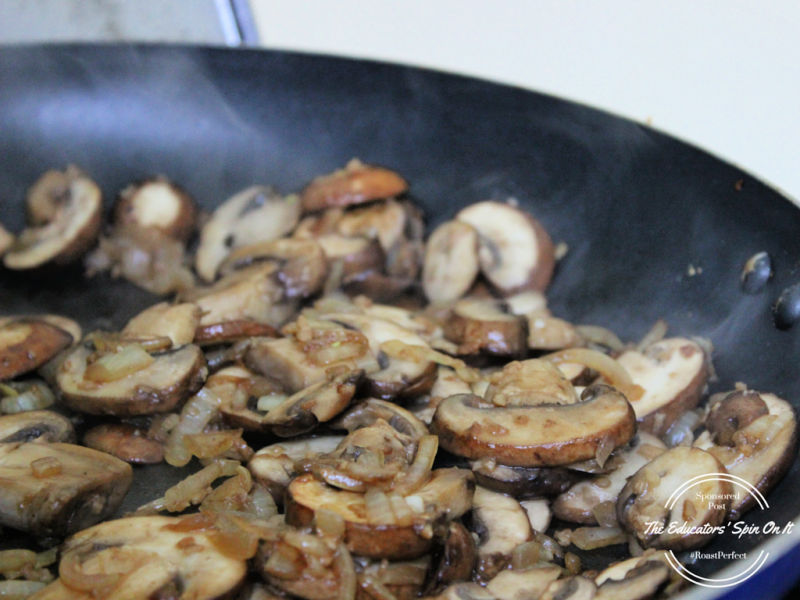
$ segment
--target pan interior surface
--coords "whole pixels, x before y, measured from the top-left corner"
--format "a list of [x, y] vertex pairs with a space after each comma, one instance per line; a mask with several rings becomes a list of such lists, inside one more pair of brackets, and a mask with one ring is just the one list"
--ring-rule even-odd
[[[0, 49], [0, 220], [12, 231], [22, 228], [24, 192], [43, 170], [77, 164], [99, 182], [108, 203], [128, 183], [160, 173], [179, 183], [207, 210], [254, 182], [270, 184], [285, 192], [298, 190], [312, 177], [339, 167], [352, 157], [394, 168], [410, 182], [412, 196], [425, 210], [429, 227], [451, 217], [462, 205], [486, 199], [515, 199], [545, 225], [554, 240], [569, 247], [547, 294], [554, 314], [572, 322], [608, 326], [624, 340], [639, 340], [658, 318], [668, 321], [670, 334], [707, 337], [713, 345], [717, 378], [710, 391], [730, 390], [737, 381], [780, 396], [799, 406], [800, 380], [795, 374], [800, 341], [796, 330], [780, 331], [773, 324], [771, 307], [784, 288], [800, 281], [800, 209], [740, 169], [647, 127], [579, 105], [523, 90], [431, 71], [359, 61], [275, 52], [148, 46], [77, 46], [16, 47]], [[86, 329], [118, 326], [155, 299], [125, 282], [106, 279], [84, 280], [79, 266], [45, 274], [0, 274], [0, 305], [3, 313], [56, 312], [78, 319]], [[796, 463], [769, 496], [770, 510], [747, 517], [754, 524], [789, 521], [797, 517], [800, 474]], [[761, 250], [771, 255], [775, 274], [760, 294], [748, 295], [741, 290], [740, 273], [747, 259]], [[149, 481], [150, 489], [135, 486], [123, 510], [142, 504], [182, 476], [157, 467], [138, 471], [137, 481]], [[704, 551], [748, 552], [769, 536], [745, 536], [734, 542], [712, 542]], [[706, 577], [731, 562], [720, 558], [697, 567]]]

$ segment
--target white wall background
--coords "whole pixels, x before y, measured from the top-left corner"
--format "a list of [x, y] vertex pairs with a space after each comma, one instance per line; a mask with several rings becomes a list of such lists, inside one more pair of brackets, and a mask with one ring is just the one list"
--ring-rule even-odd
[[433, 67], [518, 85], [562, 96], [648, 123], [723, 157], [800, 200], [800, 0], [383, 0], [250, 0], [263, 46], [368, 58]]

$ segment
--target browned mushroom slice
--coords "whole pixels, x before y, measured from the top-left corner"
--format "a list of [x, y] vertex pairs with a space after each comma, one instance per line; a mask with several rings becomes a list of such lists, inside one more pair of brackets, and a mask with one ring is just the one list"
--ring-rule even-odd
[[[126, 364], [114, 365], [107, 381], [87, 378], [87, 370], [97, 364], [89, 362], [94, 351], [82, 345], [72, 350], [62, 363], [56, 375], [56, 381], [64, 404], [75, 410], [92, 414], [104, 414], [127, 416], [158, 413], [172, 410], [199, 388], [204, 380], [207, 372], [202, 352], [197, 346], [189, 345], [151, 356], [152, 361], [137, 370], [129, 371]], [[120, 363], [128, 358], [121, 357]]]
[[[748, 423], [747, 420], [753, 417], [752, 406], [747, 407], [746, 414], [738, 413], [736, 417], [741, 425], [731, 436], [731, 445], [718, 445], [712, 444], [708, 433], [702, 434], [694, 444], [706, 450], [720, 461], [731, 475], [742, 478], [764, 494], [770, 491], [786, 473], [794, 460], [797, 435], [797, 422], [794, 410], [789, 403], [772, 394], [765, 393], [736, 391], [721, 401], [725, 402], [732, 396], [756, 394], [767, 407], [768, 414], [759, 416]], [[739, 520], [743, 514], [756, 504], [752, 493], [740, 493], [732, 500], [729, 513], [729, 521]], [[712, 413], [721, 414], [712, 408]], [[761, 411], [756, 408], [756, 415]]]
[[369, 393], [380, 398], [389, 399], [399, 395], [421, 394], [430, 389], [436, 374], [435, 364], [427, 360], [410, 360], [399, 358], [390, 358], [383, 353], [381, 347], [385, 342], [398, 341], [411, 346], [428, 347], [424, 339], [414, 332], [387, 320], [354, 313], [331, 313], [324, 315], [324, 319], [355, 329], [366, 336], [372, 353], [377, 359], [381, 369], [376, 371], [367, 371], [367, 380], [370, 386]]
[[582, 475], [572, 470], [560, 467], [539, 468], [533, 467], [515, 467], [499, 464], [492, 459], [480, 459], [471, 463], [471, 467], [476, 478], [478, 484], [488, 489], [517, 498], [527, 498], [556, 495], [563, 492], [579, 481], [583, 479]]
[[471, 355], [481, 353], [500, 356], [521, 356], [527, 351], [527, 324], [524, 318], [509, 314], [500, 309], [498, 302], [487, 299], [462, 299], [456, 303], [443, 327], [445, 336], [451, 341], [458, 343], [458, 354]]
[[384, 590], [390, 594], [397, 600], [414, 600], [422, 595], [422, 590], [425, 583], [426, 575], [430, 568], [430, 560], [427, 556], [413, 561], [375, 561], [360, 570], [359, 577], [360, 589], [356, 595], [356, 600], [367, 600], [379, 598], [389, 598], [384, 594]]
[[72, 336], [72, 344], [78, 343], [83, 338], [81, 325], [73, 319], [61, 315], [53, 314], [31, 314], [29, 315], [21, 315], [0, 317], [0, 330], [6, 325], [16, 321], [27, 320], [43, 321], [66, 332]]
[[0, 444], [0, 478], [3, 482], [0, 492], [0, 524], [38, 535], [65, 535], [87, 527], [109, 516], [118, 508], [132, 481], [132, 471], [129, 465], [107, 454], [72, 444], [31, 442]]
[[433, 555], [433, 568], [429, 574], [425, 596], [453, 583], [470, 580], [477, 560], [476, 542], [471, 533], [460, 523], [454, 521], [449, 524], [442, 547]]
[[528, 336], [527, 340], [528, 348], [532, 350], [555, 350], [584, 345], [584, 340], [578, 329], [573, 325], [565, 320], [554, 317], [548, 309], [544, 295], [539, 291], [529, 290], [506, 297], [503, 306], [506, 311], [524, 318], [527, 323]]
[[278, 327], [287, 321], [296, 311], [296, 302], [286, 299], [284, 289], [277, 280], [279, 266], [271, 261], [250, 266], [231, 273], [210, 286], [194, 288], [182, 294], [182, 300], [195, 303], [200, 307], [202, 314], [200, 322], [201, 326], [236, 320], [254, 320]]
[[544, 290], [549, 284], [555, 264], [553, 244], [545, 229], [529, 214], [510, 205], [497, 202], [486, 201], [469, 206], [457, 214], [456, 219], [470, 225], [476, 229], [480, 238], [479, 259], [482, 273], [504, 295], [526, 290]]
[[194, 343], [203, 347], [240, 341], [256, 337], [279, 337], [279, 332], [271, 325], [247, 319], [234, 320], [200, 326], [194, 331]]
[[316, 477], [332, 486], [340, 489], [363, 493], [373, 488], [398, 492], [398, 486], [410, 476], [412, 471], [410, 466], [416, 452], [419, 458], [420, 467], [414, 470], [415, 481], [412, 487], [417, 488], [428, 479], [437, 448], [435, 437], [429, 435], [424, 447], [426, 455], [421, 456], [422, 442], [417, 446], [412, 438], [396, 430], [383, 419], [379, 419], [368, 426], [358, 428], [348, 434], [334, 451], [320, 456], [310, 464], [310, 470]]
[[531, 598], [539, 598], [551, 583], [558, 579], [562, 572], [560, 567], [553, 565], [517, 570], [506, 570], [499, 573], [487, 583], [486, 590], [497, 600], [525, 600]]
[[711, 435], [714, 443], [723, 446], [736, 446], [733, 437], [738, 430], [745, 428], [757, 419], [769, 413], [769, 408], [761, 396], [757, 392], [750, 390], [737, 390], [727, 395], [719, 401], [711, 405], [707, 416], [705, 420], [706, 428]]
[[[328, 234], [316, 238], [331, 266], [330, 270], [333, 274], [337, 269], [341, 271], [340, 276], [345, 279], [365, 273], [381, 273], [385, 260], [385, 255], [377, 240], [360, 237], [350, 238], [337, 234]], [[333, 266], [337, 264], [341, 266]]]
[[438, 366], [436, 375], [436, 379], [427, 395], [418, 396], [407, 405], [410, 412], [427, 426], [431, 424], [437, 406], [444, 398], [458, 394], [468, 394], [473, 392], [470, 384], [461, 379], [450, 367]]
[[628, 442], [635, 434], [635, 420], [632, 408], [622, 394], [612, 388], [598, 385], [585, 389], [579, 403], [567, 405], [551, 405], [500, 407], [483, 403], [478, 396], [458, 395], [446, 399], [439, 405], [432, 424], [433, 430], [439, 434], [442, 447], [453, 453], [469, 458], [495, 458], [498, 462], [512, 466], [561, 466], [592, 458], [600, 452], [618, 447]]
[[162, 463], [164, 456], [164, 448], [162, 443], [146, 437], [146, 432], [129, 424], [115, 423], [117, 424], [102, 424], [91, 428], [83, 436], [83, 444], [90, 448], [113, 455], [117, 458], [131, 464], [153, 464]]
[[670, 568], [665, 564], [659, 561], [645, 561], [642, 565], [631, 570], [623, 580], [608, 580], [598, 587], [594, 600], [645, 600], [655, 597], [658, 591], [668, 582], [670, 574]]
[[706, 357], [702, 349], [697, 343], [685, 338], [668, 338], [647, 346], [642, 352], [630, 350], [623, 353], [616, 359], [628, 372], [634, 384], [641, 386], [645, 393], [639, 398], [630, 399], [641, 429], [659, 436], [663, 435], [672, 423], [683, 413], [693, 408], [698, 404], [709, 375]]
[[489, 385], [484, 394], [485, 400], [497, 406], [531, 406], [541, 404], [552, 404], [565, 405], [577, 403], [579, 399], [576, 390], [559, 369], [547, 361], [538, 358], [507, 363], [502, 370], [492, 373], [488, 378]]
[[363, 207], [354, 208], [344, 213], [336, 223], [336, 229], [340, 234], [350, 238], [359, 237], [377, 239], [383, 250], [387, 253], [401, 241], [404, 237], [406, 227], [407, 215], [404, 205], [390, 198], [389, 200]]
[[283, 197], [270, 187], [254, 186], [241, 191], [230, 198], [217, 208], [210, 219], [203, 227], [200, 234], [200, 241], [195, 260], [195, 267], [201, 278], [208, 282], [215, 280], [218, 268], [231, 249], [250, 244], [279, 238], [291, 232], [297, 223], [300, 215], [300, 203], [296, 195]]
[[379, 419], [383, 419], [396, 430], [408, 436], [413, 440], [417, 440], [428, 434], [427, 427], [409, 411], [394, 403], [372, 398], [356, 405], [340, 418], [334, 425], [352, 432], [359, 428], [372, 425]]
[[370, 352], [368, 340], [361, 332], [330, 322], [312, 322], [301, 335], [304, 341], [289, 337], [275, 339], [265, 338], [255, 338], [251, 341], [244, 357], [245, 364], [254, 371], [269, 377], [279, 383], [288, 393], [293, 393], [325, 380], [329, 369], [343, 367], [351, 369], [362, 369], [366, 372], [377, 371], [379, 366], [375, 356]]
[[509, 566], [512, 552], [517, 546], [532, 539], [533, 534], [526, 512], [515, 498], [477, 486], [473, 497], [472, 528], [478, 536], [478, 562], [476, 571], [480, 579], [487, 581]]
[[116, 225], [133, 225], [141, 227], [157, 229], [169, 237], [184, 241], [188, 239], [194, 230], [197, 210], [194, 200], [179, 186], [164, 177], [156, 177], [127, 187], [121, 192], [113, 208], [113, 217]]
[[367, 495], [333, 488], [317, 480], [310, 474], [302, 475], [291, 482], [287, 490], [286, 521], [298, 526], [310, 523], [316, 511], [323, 508], [337, 512], [345, 521], [345, 541], [349, 550], [355, 554], [368, 557], [401, 560], [423, 556], [433, 545], [431, 528], [426, 526], [438, 520], [453, 520], [468, 511], [472, 505], [473, 483], [471, 472], [459, 469], [441, 469], [433, 471], [430, 481], [410, 496], [388, 495], [376, 489], [367, 501]]
[[266, 261], [274, 261], [278, 266], [275, 277], [283, 286], [286, 298], [305, 298], [313, 295], [321, 289], [327, 277], [328, 267], [323, 249], [316, 241], [290, 238], [255, 243], [234, 249], [220, 265], [219, 272], [223, 275], [251, 264]]
[[478, 260], [478, 233], [472, 226], [459, 221], [447, 221], [435, 229], [429, 238], [426, 246], [422, 277], [423, 289], [428, 300], [433, 303], [445, 303], [457, 300], [469, 290], [478, 275], [480, 267]]
[[319, 424], [329, 421], [335, 417], [349, 405], [363, 376], [363, 370], [353, 370], [340, 373], [323, 382], [316, 383], [286, 398], [276, 397], [275, 406], [269, 407], [261, 422], [274, 433], [282, 438], [309, 432]]
[[0, 417], [0, 443], [23, 442], [30, 442], [36, 440], [43, 442], [75, 442], [75, 432], [72, 423], [67, 417], [49, 410], [33, 410]]
[[611, 564], [597, 574], [594, 578], [595, 583], [599, 586], [608, 581], [616, 581], [625, 579], [628, 574], [638, 567], [652, 561], [668, 564], [666, 556], [668, 552], [664, 550], [646, 549], [642, 555], [622, 560]]
[[61, 328], [41, 320], [33, 319], [19, 319], [10, 321], [0, 326], [0, 381], [10, 379], [34, 370], [48, 361], [73, 342], [72, 336]]
[[14, 243], [4, 256], [4, 263], [7, 268], [17, 270], [33, 269], [51, 261], [57, 264], [68, 263], [80, 257], [97, 239], [102, 217], [102, 198], [100, 189], [94, 182], [75, 168], [64, 171], [66, 180], [53, 197], [48, 209], [41, 212], [34, 220], [34, 224], [18, 235]]
[[573, 576], [554, 581], [550, 583], [543, 593], [539, 596], [539, 600], [591, 600], [595, 597], [597, 586], [592, 580], [582, 576]]
[[195, 337], [195, 331], [200, 320], [201, 310], [199, 306], [193, 303], [170, 304], [166, 302], [162, 302], [146, 309], [128, 321], [121, 333], [123, 338], [134, 339], [142, 339], [150, 337], [168, 336], [174, 346], [178, 346], [191, 343]]
[[316, 178], [303, 189], [301, 197], [304, 211], [311, 212], [333, 207], [341, 207], [398, 196], [406, 192], [408, 188], [407, 182], [395, 172], [385, 168], [365, 164], [357, 159], [351, 159], [344, 168]]
[[113, 277], [121, 277], [154, 294], [162, 295], [174, 292], [182, 292], [195, 286], [195, 276], [188, 267], [184, 242], [170, 237], [158, 229], [142, 227], [134, 224], [122, 224], [115, 227], [108, 236], [100, 236], [98, 248], [86, 257], [85, 264], [88, 276], [109, 270]]
[[82, 531], [68, 539], [61, 550], [60, 578], [36, 595], [41, 600], [81, 600], [94, 597], [115, 598], [190, 598], [198, 600], [210, 600], [232, 596], [239, 589], [247, 573], [246, 561], [225, 552], [219, 541], [223, 534], [216, 526], [198, 528], [187, 532], [180, 517], [140, 516], [109, 521]]
[[[601, 505], [610, 507], [614, 505], [620, 492], [629, 478], [647, 463], [666, 451], [666, 447], [661, 440], [645, 432], [639, 432], [633, 444], [629, 447], [618, 450], [609, 462], [613, 462], [614, 470], [607, 474], [602, 474], [574, 484], [555, 499], [553, 509], [556, 516], [563, 520], [591, 525], [598, 524], [596, 513]], [[598, 523], [604, 526], [611, 526], [611, 523]]]
[[248, 468], [255, 479], [266, 486], [276, 501], [282, 502], [284, 493], [291, 480], [299, 474], [296, 470], [296, 465], [300, 463], [306, 463], [323, 454], [333, 451], [345, 437], [343, 436], [322, 436], [313, 438], [289, 440], [267, 446], [257, 451], [248, 464]]
[[[717, 534], [724, 532], [724, 523], [732, 496], [732, 486], [728, 480], [714, 475], [726, 472], [724, 466], [711, 454], [700, 449], [680, 446], [670, 449], [645, 465], [630, 478], [620, 493], [616, 505], [617, 518], [622, 526], [635, 537], [642, 546], [683, 550], [702, 545]], [[696, 477], [708, 476], [673, 498], [674, 492]]]

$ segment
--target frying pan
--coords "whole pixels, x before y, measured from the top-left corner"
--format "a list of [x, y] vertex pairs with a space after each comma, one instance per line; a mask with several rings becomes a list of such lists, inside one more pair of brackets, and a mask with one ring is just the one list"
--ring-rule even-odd
[[[76, 163], [93, 176], [109, 198], [132, 181], [160, 173], [182, 184], [204, 208], [212, 208], [234, 192], [253, 183], [270, 183], [285, 191], [297, 190], [314, 175], [335, 169], [354, 156], [399, 170], [411, 183], [411, 192], [434, 225], [453, 215], [460, 206], [478, 200], [515, 198], [544, 224], [554, 239], [569, 245], [548, 294], [553, 313], [571, 321], [608, 326], [624, 339], [639, 339], [659, 317], [667, 320], [672, 335], [701, 335], [712, 340], [718, 377], [710, 391], [729, 389], [739, 380], [797, 403], [800, 399], [800, 378], [795, 375], [800, 351], [799, 332], [777, 330], [770, 309], [783, 288], [800, 281], [800, 210], [788, 200], [742, 170], [643, 125], [553, 97], [478, 80], [414, 68], [291, 53], [190, 47], [65, 45], [0, 48], [0, 219], [11, 229], [22, 228], [24, 191], [44, 169]], [[118, 327], [154, 298], [126, 283], [102, 278], [86, 282], [77, 266], [52, 273], [0, 274], [0, 309], [4, 312], [59, 312], [79, 319], [85, 327]], [[692, 588], [688, 597], [778, 597], [800, 573], [788, 566], [800, 556], [798, 537], [785, 535], [717, 539], [706, 550], [750, 552], [757, 546], [770, 552], [768, 564], [736, 589]], [[750, 512], [748, 523], [785, 522], [797, 518], [800, 474], [797, 463], [768, 497], [770, 510]], [[128, 510], [155, 496], [186, 473], [155, 467], [137, 469], [137, 481], [122, 510]], [[739, 280], [743, 263], [758, 250], [771, 254], [775, 276], [759, 294], [743, 294]], [[737, 567], [724, 560], [702, 562], [695, 570], [706, 577]], [[5, 546], [30, 541], [6, 532]]]

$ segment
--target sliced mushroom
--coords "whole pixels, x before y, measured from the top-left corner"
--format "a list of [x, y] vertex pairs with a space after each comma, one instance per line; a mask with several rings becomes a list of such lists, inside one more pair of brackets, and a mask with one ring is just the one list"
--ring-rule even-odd
[[259, 399], [263, 397], [278, 401], [285, 400], [287, 396], [279, 385], [271, 379], [256, 374], [241, 366], [236, 365], [223, 368], [208, 377], [203, 388], [212, 392], [219, 400], [219, 411], [228, 425], [232, 427], [239, 427], [248, 431], [266, 432], [270, 430], [264, 422], [266, 410], [258, 410]]
[[436, 374], [436, 366], [427, 360], [418, 361], [395, 358], [389, 359], [380, 348], [384, 342], [398, 341], [411, 346], [428, 347], [424, 339], [414, 332], [390, 321], [361, 314], [344, 312], [324, 314], [323, 318], [361, 332], [367, 338], [372, 353], [377, 359], [382, 369], [373, 372], [367, 371], [367, 380], [369, 384], [369, 393], [380, 398], [389, 399], [399, 395], [421, 394], [430, 389]]
[[404, 205], [392, 199], [366, 206], [353, 208], [343, 213], [336, 223], [336, 231], [347, 237], [363, 237], [378, 240], [384, 252], [389, 253], [404, 237], [406, 227], [407, 215]]
[[592, 600], [596, 595], [597, 586], [592, 580], [582, 576], [574, 576], [552, 581], [538, 599], [540, 600]]
[[555, 264], [554, 247], [550, 238], [543, 226], [529, 214], [510, 205], [497, 202], [487, 201], [471, 205], [458, 213], [456, 220], [469, 224], [478, 231], [480, 243], [479, 256], [481, 271], [496, 289], [505, 295], [527, 290], [544, 290], [549, 284]]
[[[363, 493], [372, 488], [387, 490], [393, 489], [397, 481], [403, 479], [409, 471], [416, 447], [413, 439], [395, 429], [383, 419], [377, 419], [374, 423], [351, 431], [333, 451], [320, 456], [311, 462], [310, 469], [319, 479], [336, 488]], [[421, 474], [420, 484], [427, 478], [435, 456], [435, 444], [425, 469]]]
[[499, 573], [487, 583], [486, 590], [497, 600], [527, 600], [531, 598], [539, 598], [553, 581], [558, 579], [562, 572], [560, 567], [554, 565], [550, 566], [537, 567], [521, 570], [506, 570]]
[[27, 411], [0, 417], [0, 443], [29, 442], [36, 440], [43, 442], [75, 442], [75, 432], [72, 423], [67, 417], [49, 410], [36, 410], [34, 411]]
[[64, 330], [45, 321], [36, 319], [15, 319], [0, 325], [0, 381], [11, 379], [31, 371], [43, 365], [61, 351], [71, 345], [73, 341], [72, 336]]
[[411, 561], [375, 561], [363, 568], [359, 576], [361, 588], [356, 595], [356, 600], [379, 600], [388, 596], [382, 594], [383, 590], [378, 589], [376, 584], [380, 585], [397, 600], [413, 600], [420, 597], [425, 581], [426, 573], [430, 567], [430, 561], [427, 557]]
[[18, 315], [0, 317], [0, 329], [11, 323], [18, 321], [43, 321], [68, 333], [72, 338], [72, 344], [78, 343], [83, 337], [82, 329], [79, 323], [73, 319], [58, 314], [36, 313], [38, 314]]
[[362, 369], [366, 372], [378, 371], [379, 367], [376, 359], [369, 349], [366, 338], [359, 332], [340, 327], [320, 328], [311, 331], [307, 340], [302, 342], [293, 337], [273, 339], [269, 338], [253, 338], [243, 358], [247, 367], [276, 381], [289, 393], [294, 393], [327, 379], [327, 371], [333, 368]]
[[198, 326], [194, 333], [194, 343], [202, 347], [245, 341], [255, 337], [280, 337], [279, 332], [271, 325], [248, 319], [240, 319]]
[[486, 581], [491, 579], [510, 564], [512, 551], [519, 545], [532, 539], [533, 533], [526, 512], [514, 498], [487, 489], [477, 485], [473, 498], [472, 527], [479, 537], [477, 549], [478, 557], [476, 572], [479, 578]]
[[[726, 472], [724, 466], [711, 453], [695, 448], [680, 446], [670, 449], [648, 463], [631, 477], [621, 491], [616, 504], [618, 522], [644, 547], [666, 548], [676, 550], [683, 550], [699, 546], [725, 530], [724, 523], [732, 499], [732, 486], [728, 480], [714, 475]], [[694, 478], [708, 476], [670, 500], [674, 492]]]
[[439, 591], [444, 587], [457, 582], [470, 580], [477, 560], [476, 544], [472, 535], [461, 523], [453, 521], [449, 525], [442, 545], [433, 553], [432, 568], [425, 587], [426, 595]]
[[256, 570], [270, 586], [296, 598], [307, 600], [335, 600], [341, 597], [356, 599], [358, 584], [354, 561], [347, 550], [337, 539], [326, 539], [317, 534], [307, 531], [285, 528], [272, 535], [270, 539], [260, 545], [258, 552], [253, 562]]
[[321, 290], [328, 273], [328, 265], [322, 247], [315, 241], [289, 238], [259, 242], [234, 249], [220, 265], [219, 272], [223, 275], [252, 264], [267, 261], [274, 262], [278, 267], [275, 276], [283, 287], [286, 298], [307, 298]]
[[196, 303], [202, 311], [200, 326], [238, 320], [254, 320], [278, 327], [285, 323], [296, 312], [296, 302], [286, 298], [284, 289], [277, 280], [279, 266], [273, 262], [267, 262], [254, 265], [232, 272], [210, 286], [194, 288], [182, 294], [182, 301]]
[[127, 187], [121, 192], [113, 208], [113, 217], [116, 225], [134, 225], [140, 227], [157, 229], [169, 237], [186, 242], [194, 230], [197, 210], [194, 200], [181, 187], [164, 177], [156, 177]]
[[425, 600], [496, 600], [493, 594], [477, 583], [469, 582], [461, 582], [449, 586], [436, 596], [424, 596]]
[[215, 210], [211, 218], [203, 227], [200, 234], [200, 241], [195, 260], [196, 271], [205, 281], [210, 282], [215, 279], [218, 268], [231, 249], [258, 242], [276, 239], [290, 233], [297, 223], [300, 215], [300, 201], [294, 194], [284, 197], [271, 188], [260, 186], [254, 186], [239, 192], [227, 200]]
[[334, 233], [320, 236], [316, 240], [323, 250], [330, 266], [329, 270], [332, 274], [338, 269], [340, 273], [340, 277], [345, 280], [366, 273], [381, 272], [385, 262], [385, 254], [377, 240], [361, 237], [350, 238]]
[[395, 172], [381, 167], [364, 164], [357, 159], [351, 159], [344, 168], [316, 178], [303, 189], [301, 197], [304, 211], [311, 212], [333, 207], [342, 207], [398, 196], [406, 192], [408, 188], [407, 182]]
[[568, 489], [577, 482], [583, 479], [582, 475], [573, 470], [561, 467], [547, 467], [543, 468], [531, 467], [508, 466], [497, 463], [494, 459], [479, 459], [470, 463], [478, 484], [484, 487], [497, 492], [510, 495], [519, 499], [556, 495]]
[[544, 533], [549, 526], [552, 518], [552, 512], [550, 508], [550, 503], [547, 499], [537, 499], [520, 501], [520, 504], [526, 513], [531, 527], [534, 532]]
[[118, 508], [132, 481], [132, 471], [129, 465], [107, 454], [72, 444], [31, 442], [31, 443], [0, 443], [0, 478], [3, 482], [0, 492], [0, 524], [38, 535], [64, 535], [80, 530], [108, 517]]
[[539, 291], [529, 290], [506, 297], [502, 306], [507, 312], [526, 319], [528, 335], [527, 342], [528, 348], [532, 350], [555, 350], [583, 345], [584, 341], [577, 328], [567, 321], [554, 317], [548, 309], [545, 296]]
[[659, 590], [669, 581], [670, 571], [669, 567], [660, 561], [646, 561], [642, 565], [631, 570], [625, 578], [620, 580], [608, 580], [598, 587], [594, 600], [645, 600], [656, 596]]
[[198, 600], [210, 600], [232, 596], [244, 581], [247, 569], [245, 560], [227, 554], [218, 546], [222, 532], [215, 526], [186, 531], [181, 517], [139, 516], [115, 520], [100, 524], [80, 532], [67, 540], [61, 552], [60, 578], [36, 595], [42, 600], [81, 600], [92, 597], [119, 598], [192, 598]]
[[480, 353], [498, 356], [521, 356], [527, 351], [527, 324], [524, 318], [503, 311], [499, 302], [488, 299], [476, 299], [472, 298], [459, 300], [454, 306], [449, 317], [443, 325], [444, 333], [447, 339], [458, 344], [458, 354], [473, 355]]
[[277, 435], [287, 437], [309, 432], [319, 424], [330, 421], [345, 409], [350, 403], [363, 376], [363, 370], [344, 371], [323, 382], [316, 383], [294, 394], [268, 410], [262, 421], [264, 425]]
[[104, 414], [127, 416], [165, 412], [172, 410], [199, 389], [207, 373], [202, 352], [197, 346], [187, 345], [153, 356], [150, 364], [128, 374], [106, 382], [90, 380], [86, 377], [93, 351], [84, 344], [72, 350], [60, 365], [56, 375], [56, 381], [64, 404], [75, 410], [92, 414]]
[[643, 566], [646, 562], [655, 561], [667, 564], [667, 551], [661, 550], [648, 549], [644, 551], [642, 555], [622, 560], [611, 564], [595, 576], [594, 580], [597, 585], [601, 585], [607, 581], [612, 580], [621, 580], [626, 578], [635, 568]]
[[579, 399], [576, 390], [559, 369], [548, 361], [537, 359], [508, 362], [500, 371], [493, 372], [488, 378], [489, 385], [484, 393], [485, 400], [497, 406], [532, 406], [542, 404], [568, 405], [577, 403]]
[[428, 429], [422, 422], [406, 409], [394, 403], [371, 398], [353, 407], [336, 422], [333, 426], [344, 428], [350, 433], [360, 428], [372, 425], [379, 419], [383, 420], [400, 433], [408, 436], [413, 440], [417, 440], [428, 434]]
[[164, 458], [164, 449], [163, 444], [153, 439], [146, 438], [146, 432], [130, 424], [114, 423], [116, 424], [103, 424], [92, 427], [83, 435], [83, 442], [85, 446], [111, 455], [130, 464], [157, 464], [162, 462]]
[[[573, 522], [593, 525], [598, 523], [594, 512], [602, 503], [616, 503], [617, 497], [629, 478], [646, 464], [668, 449], [661, 440], [645, 432], [639, 432], [630, 447], [619, 449], [611, 461], [614, 470], [607, 474], [602, 474], [575, 484], [556, 498], [553, 504], [554, 513], [560, 519]], [[609, 526], [608, 522], [599, 524]]]
[[432, 427], [440, 436], [440, 444], [449, 451], [468, 458], [494, 458], [500, 463], [512, 466], [554, 466], [565, 465], [594, 457], [601, 449], [612, 449], [627, 443], [635, 434], [635, 420], [632, 408], [622, 394], [606, 386], [596, 385], [584, 390], [579, 403], [567, 405], [552, 405], [500, 407], [483, 403], [477, 396], [459, 395], [444, 399], [437, 409]]
[[[301, 526], [310, 523], [316, 511], [323, 508], [334, 511], [344, 519], [346, 524], [345, 541], [350, 552], [362, 556], [400, 560], [414, 558], [425, 554], [433, 544], [431, 527], [424, 527], [440, 520], [454, 520], [469, 510], [472, 504], [473, 482], [470, 471], [450, 468], [433, 471], [430, 481], [410, 496], [404, 497], [396, 496], [402, 504], [394, 507], [384, 494], [387, 509], [380, 519], [370, 519], [364, 494], [336, 489], [317, 480], [310, 474], [302, 475], [291, 482], [287, 490], [286, 521], [292, 525]], [[396, 513], [403, 507], [402, 517]]]
[[706, 356], [702, 349], [696, 342], [683, 338], [667, 338], [647, 346], [643, 351], [629, 350], [617, 357], [617, 362], [627, 370], [634, 384], [641, 386], [645, 393], [639, 398], [630, 399], [641, 429], [659, 436], [663, 435], [672, 423], [683, 413], [694, 408], [698, 404], [709, 376]]
[[195, 337], [195, 333], [201, 317], [201, 310], [199, 306], [193, 303], [186, 303], [170, 304], [166, 302], [161, 302], [144, 310], [129, 320], [121, 332], [122, 338], [137, 339], [162, 336], [169, 337], [174, 347], [192, 343]]
[[710, 433], [715, 444], [726, 446], [735, 446], [734, 435], [738, 430], [745, 428], [757, 419], [770, 413], [766, 403], [758, 393], [751, 390], [737, 390], [727, 395], [720, 401], [711, 406], [705, 421], [706, 427]]
[[155, 228], [142, 227], [134, 224], [118, 224], [107, 236], [100, 236], [98, 248], [86, 257], [85, 264], [88, 277], [109, 270], [112, 277], [122, 277], [136, 285], [154, 294], [162, 295], [189, 290], [195, 286], [195, 277], [188, 265], [185, 243], [172, 237]]
[[480, 268], [478, 260], [478, 233], [471, 225], [458, 221], [447, 221], [435, 229], [430, 236], [426, 246], [422, 277], [423, 290], [430, 303], [448, 303], [459, 299], [469, 290], [478, 275]]
[[64, 178], [51, 188], [54, 181], [53, 176], [47, 174], [33, 186], [39, 190], [30, 195], [36, 198], [49, 197], [45, 208], [40, 209], [38, 200], [31, 201], [29, 195], [29, 211], [33, 225], [18, 235], [14, 243], [3, 257], [5, 267], [15, 270], [33, 269], [51, 261], [57, 264], [69, 263], [80, 257], [96, 240], [100, 229], [102, 214], [102, 194], [97, 184], [73, 166], [64, 171]]
[[[734, 392], [721, 401], [725, 402], [733, 396], [757, 394], [767, 407], [768, 414], [759, 416], [748, 423], [749, 419], [762, 410], [757, 402], [755, 411], [748, 400], [744, 414], [738, 414], [739, 427], [731, 436], [731, 446], [712, 444], [708, 433], [701, 435], [695, 444], [716, 457], [731, 475], [742, 478], [765, 495], [778, 483], [788, 470], [794, 459], [797, 440], [797, 420], [793, 407], [786, 401], [772, 394], [748, 391], [744, 392]], [[741, 516], [755, 505], [755, 499], [751, 493], [740, 493], [732, 500], [728, 517], [732, 521], [738, 521]], [[715, 416], [720, 417], [720, 412], [733, 408], [733, 401], [715, 411], [713, 407], [709, 417], [713, 422]], [[741, 403], [736, 399], [735, 404], [741, 407]]]
[[284, 493], [291, 480], [300, 473], [296, 469], [297, 464], [307, 463], [320, 455], [333, 452], [345, 436], [321, 436], [319, 437], [284, 441], [264, 447], [255, 453], [248, 463], [248, 468], [255, 479], [265, 485], [277, 502], [282, 502]]
[[435, 411], [442, 399], [457, 394], [468, 394], [473, 392], [471, 386], [457, 375], [454, 370], [448, 367], [437, 366], [436, 379], [427, 395], [418, 396], [408, 404], [409, 411], [427, 426], [432, 422]]

